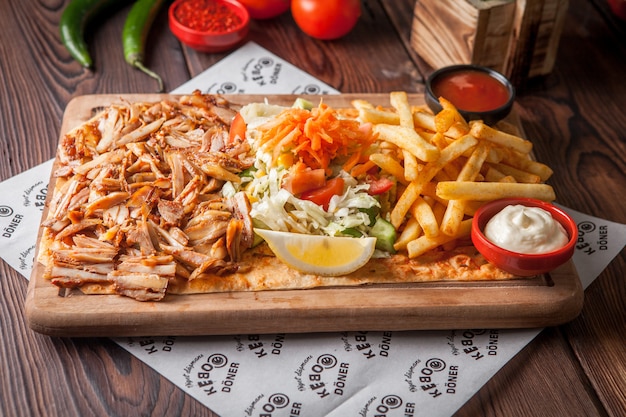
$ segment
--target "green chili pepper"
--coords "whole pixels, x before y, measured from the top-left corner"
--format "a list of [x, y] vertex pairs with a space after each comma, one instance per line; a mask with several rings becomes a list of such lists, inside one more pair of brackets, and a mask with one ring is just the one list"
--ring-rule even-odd
[[131, 65], [157, 80], [159, 93], [163, 91], [163, 82], [159, 75], [145, 67], [143, 63], [145, 44], [150, 28], [162, 5], [165, 0], [137, 0], [131, 9], [128, 15], [124, 26], [122, 35], [124, 54], [126, 62]]
[[93, 17], [109, 6], [115, 3], [121, 3], [120, 0], [72, 0], [63, 11], [59, 24], [61, 39], [71, 56], [84, 67], [90, 68], [94, 65], [84, 38], [84, 31], [87, 24]]

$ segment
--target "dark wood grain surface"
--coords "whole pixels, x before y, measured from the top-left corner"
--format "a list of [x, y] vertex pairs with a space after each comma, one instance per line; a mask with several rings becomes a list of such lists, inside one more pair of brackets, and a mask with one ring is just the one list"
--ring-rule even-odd
[[[520, 93], [516, 104], [526, 133], [533, 140], [538, 159], [550, 165], [558, 174], [551, 180], [561, 203], [579, 211], [626, 224], [626, 82], [626, 23], [614, 18], [604, 0], [571, 0], [554, 71], [544, 78], [530, 81]], [[176, 416], [181, 415], [212, 416], [216, 415], [109, 339], [72, 339], [44, 337], [28, 329], [23, 315], [27, 281], [5, 263], [0, 261], [0, 416]], [[96, 64], [95, 71], [86, 71], [73, 61], [60, 42], [57, 25], [66, 1], [58, 0], [0, 1], [0, 180], [7, 179], [53, 157], [64, 108], [73, 96], [95, 93], [151, 93], [156, 88], [153, 80], [124, 63], [120, 35], [128, 7], [86, 27], [86, 36]], [[570, 324], [544, 330], [458, 411], [457, 416], [626, 416], [626, 256], [622, 252], [586, 291], [583, 313]], [[395, 90], [422, 92], [424, 78], [431, 70], [408, 47], [413, 0], [389, 1], [364, 0], [363, 16], [354, 31], [340, 41], [324, 42], [311, 39], [298, 30], [289, 13], [270, 21], [255, 22], [251, 27], [250, 39], [325, 82], [345, 93], [383, 93]], [[146, 61], [149, 66], [163, 76], [168, 91], [176, 87], [223, 58], [226, 54], [200, 54], [181, 46], [168, 30], [166, 12], [160, 13], [150, 35]]]

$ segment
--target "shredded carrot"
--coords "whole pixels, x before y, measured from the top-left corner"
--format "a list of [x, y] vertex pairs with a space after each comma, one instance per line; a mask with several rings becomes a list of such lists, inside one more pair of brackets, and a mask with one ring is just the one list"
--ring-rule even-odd
[[354, 166], [358, 164], [361, 158], [361, 153], [359, 152], [355, 152], [347, 159], [349, 160], [345, 161], [342, 167], [345, 172], [350, 172]]
[[355, 166], [350, 172], [350, 174], [354, 177], [358, 177], [365, 174], [371, 169], [375, 167], [377, 165], [372, 161], [369, 160], [364, 163]]
[[352, 169], [362, 158], [364, 153], [375, 139], [370, 129], [360, 129], [359, 121], [339, 117], [339, 112], [322, 103], [318, 107], [308, 110], [294, 108], [286, 109], [273, 119], [258, 128], [260, 135], [259, 142], [261, 149], [269, 152], [273, 155], [274, 163], [281, 154], [290, 153], [294, 155], [294, 161], [298, 161], [310, 168], [315, 169], [320, 168], [327, 169], [333, 160], [340, 158], [345, 161], [344, 168]]

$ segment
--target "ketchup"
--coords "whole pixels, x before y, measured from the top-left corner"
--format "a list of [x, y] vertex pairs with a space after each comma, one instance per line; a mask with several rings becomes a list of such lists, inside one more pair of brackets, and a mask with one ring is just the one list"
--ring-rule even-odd
[[433, 92], [437, 98], [442, 96], [461, 110], [477, 112], [493, 110], [505, 105], [510, 96], [508, 90], [505, 85], [487, 73], [480, 71], [470, 69], [441, 76], [432, 87]]

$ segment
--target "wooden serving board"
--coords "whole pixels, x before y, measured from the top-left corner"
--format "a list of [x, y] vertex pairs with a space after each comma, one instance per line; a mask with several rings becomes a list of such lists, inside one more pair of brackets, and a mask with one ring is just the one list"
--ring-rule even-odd
[[[524, 328], [557, 325], [570, 321], [581, 312], [584, 292], [571, 261], [548, 274], [528, 279], [504, 281], [458, 283], [448, 282], [364, 286], [360, 287], [250, 292], [236, 292], [190, 295], [167, 295], [161, 302], [141, 302], [118, 295], [84, 295], [75, 291], [60, 290], [42, 276], [43, 266], [37, 263], [33, 269], [26, 300], [26, 313], [28, 324], [34, 331], [55, 336], [86, 337], [90, 336], [205, 335], [255, 333], [291, 333], [345, 331], [386, 331], [479, 328]], [[91, 95], [75, 98], [67, 106], [61, 129], [61, 135], [94, 115], [97, 109], [119, 101], [153, 101], [165, 97], [161, 95]], [[375, 104], [389, 106], [388, 94], [365, 95], [324, 95], [323, 101], [334, 107], [347, 107], [354, 98], [365, 99]], [[271, 97], [237, 95], [225, 97], [233, 103], [243, 104], [268, 99], [270, 103], [290, 105], [297, 96], [285, 95]], [[422, 96], [410, 95], [411, 104], [423, 104]], [[320, 97], [307, 97], [316, 103]], [[519, 125], [514, 115], [510, 120]]]

